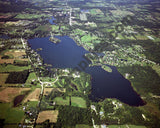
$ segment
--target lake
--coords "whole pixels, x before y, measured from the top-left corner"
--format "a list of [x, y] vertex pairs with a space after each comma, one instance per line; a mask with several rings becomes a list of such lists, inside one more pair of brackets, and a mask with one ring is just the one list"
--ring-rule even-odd
[[[98, 101], [101, 99], [110, 98], [114, 98], [118, 99], [124, 103], [125, 103], [132, 106], [139, 106], [144, 105], [143, 101], [140, 97], [133, 89], [130, 82], [126, 79], [117, 71], [116, 67], [110, 66], [112, 68], [112, 72], [111, 73], [107, 72], [100, 67], [102, 66], [95, 66], [89, 67], [90, 62], [85, 59], [84, 56], [85, 53], [89, 53], [89, 51], [87, 51], [82, 47], [78, 46], [74, 41], [74, 40], [67, 36], [57, 36], [55, 37], [61, 40], [61, 42], [57, 44], [55, 44], [50, 41], [49, 42], [49, 38], [50, 37], [29, 39], [28, 41], [31, 46], [31, 48], [35, 50], [38, 48], [42, 48], [42, 50], [37, 52], [40, 54], [44, 61], [44, 63], [51, 64], [52, 64], [53, 68], [74, 68], [76, 67], [92, 76], [92, 82], [91, 80], [92, 86], [92, 91], [90, 96], [88, 97], [93, 101]], [[83, 69], [78, 65], [82, 62], [84, 62], [81, 66], [85, 68], [84, 69]], [[84, 66], [85, 63], [85, 67]]]

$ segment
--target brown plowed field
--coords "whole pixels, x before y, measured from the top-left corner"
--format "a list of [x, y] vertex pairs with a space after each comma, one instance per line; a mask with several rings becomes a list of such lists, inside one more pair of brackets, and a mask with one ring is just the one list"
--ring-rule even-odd
[[21, 93], [21, 92], [30, 90], [30, 88], [18, 88], [8, 87], [6, 88], [1, 91], [0, 92], [0, 101], [5, 102], [12, 102], [16, 96], [20, 95]]
[[43, 111], [39, 113], [36, 123], [42, 123], [47, 120], [49, 119], [49, 122], [52, 123], [56, 123], [57, 121], [58, 114], [58, 110], [53, 110], [55, 111], [51, 110], [47, 110], [49, 111]]
[[39, 97], [41, 90], [40, 88], [37, 88], [32, 92], [25, 98], [24, 102], [31, 101], [39, 101]]

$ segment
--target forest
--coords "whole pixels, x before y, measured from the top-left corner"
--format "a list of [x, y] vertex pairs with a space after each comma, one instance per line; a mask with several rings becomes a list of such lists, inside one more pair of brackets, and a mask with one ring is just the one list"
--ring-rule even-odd
[[15, 84], [21, 84], [25, 83], [28, 77], [29, 73], [29, 71], [27, 70], [23, 70], [25, 71], [17, 72], [10, 72], [8, 77], [5, 83], [9, 83], [12, 84], [10, 83]]

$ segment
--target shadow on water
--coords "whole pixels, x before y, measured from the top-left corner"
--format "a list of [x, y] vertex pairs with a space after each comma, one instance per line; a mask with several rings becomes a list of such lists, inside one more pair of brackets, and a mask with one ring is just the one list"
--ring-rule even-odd
[[[92, 101], [99, 101], [106, 98], [116, 98], [123, 102], [132, 106], [139, 106], [144, 105], [144, 102], [140, 97], [133, 89], [131, 86], [131, 83], [120, 74], [115, 67], [111, 66], [110, 66], [112, 69], [112, 73], [107, 72], [99, 66], [88, 67], [90, 62], [87, 62], [87, 66], [83, 71], [91, 75], [92, 77], [92, 91], [90, 96], [89, 96]], [[29, 39], [28, 41], [31, 46], [32, 49], [42, 48], [43, 50], [38, 52], [44, 60], [45, 63], [52, 64], [54, 69], [55, 68], [73, 68], [77, 67], [80, 62], [85, 61], [84, 54], [90, 52], [86, 51], [83, 47], [78, 46], [72, 39], [67, 36], [56, 36], [62, 41], [58, 44], [55, 44], [49, 41], [49, 37], [43, 38], [39, 38]]]

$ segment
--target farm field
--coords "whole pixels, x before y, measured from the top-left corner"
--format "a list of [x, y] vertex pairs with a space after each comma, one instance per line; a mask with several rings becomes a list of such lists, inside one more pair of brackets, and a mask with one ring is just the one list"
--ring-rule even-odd
[[37, 76], [36, 76], [35, 72], [31, 72], [33, 73], [29, 73], [29, 75], [26, 81], [27, 84], [29, 84], [33, 81], [31, 80], [37, 80]]
[[44, 95], [46, 96], [50, 94], [53, 89], [54, 88], [44, 88]]
[[41, 90], [40, 88], [37, 88], [32, 92], [25, 98], [24, 103], [28, 101], [38, 101], [39, 99], [39, 97]]
[[[83, 98], [79, 97], [71, 97], [71, 106], [79, 107], [84, 108], [86, 108], [86, 102]], [[55, 104], [62, 105], [69, 105], [69, 97], [66, 97], [66, 99], [64, 99], [61, 97], [57, 97], [53, 100], [57, 103]]]
[[39, 113], [38, 118], [36, 122], [37, 123], [43, 123], [45, 121], [49, 119], [49, 122], [52, 123], [56, 123], [57, 121], [58, 114], [58, 110], [53, 110], [55, 111], [51, 110], [53, 111], [47, 110], [49, 111], [43, 111]]
[[7, 73], [0, 73], [0, 85], [4, 85], [6, 80], [7, 79], [9, 74]]
[[67, 90], [64, 88], [44, 88], [44, 95], [46, 95], [46, 96], [50, 94], [52, 91], [55, 92], [65, 92]]
[[13, 124], [17, 123], [21, 123], [22, 119], [23, 121], [24, 115], [24, 111], [22, 110], [23, 109], [18, 107], [14, 108], [10, 106], [13, 106], [9, 103], [0, 103], [0, 116], [1, 114], [0, 119], [5, 119], [4, 123], [15, 123]]
[[0, 65], [0, 72], [7, 72], [20, 71], [26, 70], [30, 68], [31, 67], [25, 66], [23, 66], [19, 67], [21, 66], [16, 66], [9, 64], [8, 65], [4, 66], [6, 65]]
[[7, 64], [13, 64], [15, 59], [16, 59], [23, 61], [28, 61], [28, 59], [27, 58], [23, 58], [23, 56], [27, 55], [26, 54], [24, 50], [8, 50], [10, 51], [5, 51], [7, 52], [3, 53], [6, 57], [7, 56], [11, 57], [7, 59], [2, 59], [2, 57], [4, 56], [0, 55], [0, 64], [6, 63]]
[[79, 124], [75, 126], [77, 127], [75, 128], [93, 128], [93, 126], [91, 126], [83, 124]]
[[13, 58], [18, 58], [24, 56], [22, 55], [26, 55], [25, 51], [23, 50], [10, 50], [4, 53], [6, 55], [11, 55], [15, 57]]
[[16, 96], [17, 96], [23, 92], [24, 91], [28, 91], [31, 89], [29, 88], [18, 88], [8, 87], [6, 88], [1, 91], [0, 92], [0, 101], [3, 102], [8, 102], [6, 103], [11, 102], [12, 102]]
[[111, 128], [147, 128], [145, 126], [141, 126], [133, 125], [109, 125], [106, 127]]

